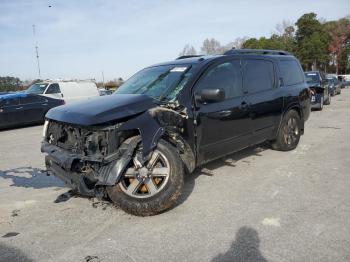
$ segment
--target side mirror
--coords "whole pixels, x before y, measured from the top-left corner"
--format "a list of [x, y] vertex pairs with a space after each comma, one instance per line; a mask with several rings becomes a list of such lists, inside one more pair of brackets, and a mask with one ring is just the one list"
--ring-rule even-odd
[[200, 92], [196, 93], [195, 97], [198, 102], [202, 103], [206, 103], [219, 102], [224, 100], [225, 98], [225, 91], [222, 89], [215, 89], [205, 88], [207, 89], [202, 89]]

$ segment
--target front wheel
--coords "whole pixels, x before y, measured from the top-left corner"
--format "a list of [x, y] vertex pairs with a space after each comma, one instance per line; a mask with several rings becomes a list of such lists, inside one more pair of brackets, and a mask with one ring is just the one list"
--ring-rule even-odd
[[301, 133], [301, 120], [299, 114], [294, 110], [289, 110], [284, 116], [279, 130], [277, 136], [276, 140], [272, 142], [272, 148], [276, 150], [283, 151], [288, 151], [292, 150], [296, 148], [299, 142]]
[[156, 148], [152, 153], [149, 160], [143, 165], [138, 161], [136, 157], [131, 162], [117, 185], [107, 187], [107, 192], [109, 197], [115, 204], [128, 213], [139, 216], [146, 216], [155, 215], [164, 211], [174, 205], [176, 201], [181, 194], [184, 182], [184, 169], [183, 164], [178, 154], [176, 149], [164, 140], [160, 140]]

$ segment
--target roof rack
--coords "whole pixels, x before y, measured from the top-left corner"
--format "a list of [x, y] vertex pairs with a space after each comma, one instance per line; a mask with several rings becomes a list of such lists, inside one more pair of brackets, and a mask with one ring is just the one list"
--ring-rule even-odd
[[252, 54], [273, 55], [291, 55], [289, 52], [280, 50], [274, 50], [256, 49], [234, 49], [227, 51], [223, 54], [225, 55], [238, 54]]
[[200, 57], [204, 56], [202, 55], [182, 55], [184, 56], [180, 56], [175, 59], [177, 60], [189, 58]]

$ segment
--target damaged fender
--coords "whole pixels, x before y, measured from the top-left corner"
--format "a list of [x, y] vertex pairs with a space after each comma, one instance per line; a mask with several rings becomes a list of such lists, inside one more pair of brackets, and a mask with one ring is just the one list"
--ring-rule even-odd
[[144, 163], [148, 158], [150, 153], [153, 151], [161, 137], [166, 136], [179, 151], [181, 159], [182, 159], [188, 171], [192, 172], [195, 167], [195, 157], [193, 152], [190, 147], [180, 135], [176, 132], [174, 130], [182, 132], [184, 123], [184, 117], [172, 110], [160, 107], [156, 107], [147, 111], [136, 117], [124, 123], [119, 129], [122, 130], [138, 130], [140, 134], [141, 138], [139, 136], [130, 139], [135, 142], [125, 141], [122, 146], [126, 146], [127, 148], [121, 158], [111, 165], [108, 165], [109, 172], [104, 171], [109, 177], [103, 180], [106, 184], [111, 185], [117, 183], [122, 174], [129, 163], [136, 148], [141, 141], [142, 147], [142, 158], [139, 162]]

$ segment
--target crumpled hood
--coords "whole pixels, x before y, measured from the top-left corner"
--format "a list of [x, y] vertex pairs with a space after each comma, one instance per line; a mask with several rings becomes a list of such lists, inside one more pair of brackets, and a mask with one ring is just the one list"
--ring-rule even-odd
[[61, 106], [52, 109], [46, 114], [46, 118], [67, 123], [87, 126], [101, 124], [109, 121], [116, 120], [137, 114], [156, 106], [153, 102], [153, 99], [148, 96], [140, 94], [116, 94], [113, 95], [97, 97]]

